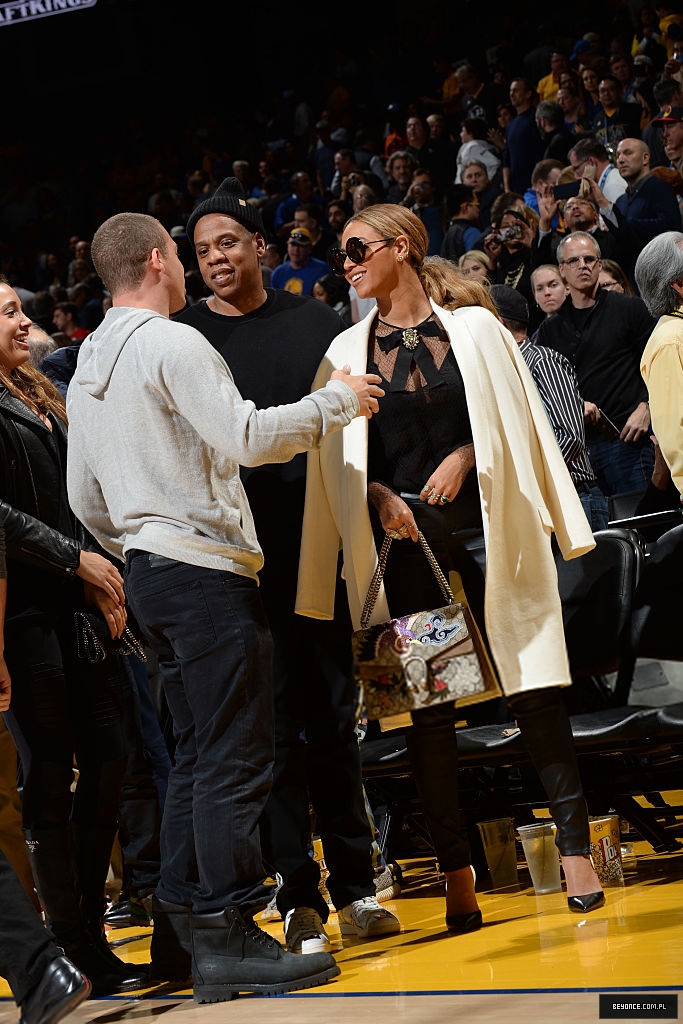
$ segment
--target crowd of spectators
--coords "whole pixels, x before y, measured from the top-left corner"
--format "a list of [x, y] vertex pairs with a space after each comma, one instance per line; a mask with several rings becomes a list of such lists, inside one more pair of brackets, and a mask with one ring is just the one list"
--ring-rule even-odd
[[[0, 189], [0, 271], [16, 289], [38, 329], [34, 342], [36, 366], [50, 344], [69, 351], [49, 359], [72, 370], [80, 342], [101, 320], [109, 301], [89, 258], [90, 239], [104, 218], [124, 210], [154, 214], [175, 239], [185, 269], [188, 306], [208, 296], [185, 225], [198, 203], [209, 198], [228, 175], [237, 178], [265, 224], [267, 248], [261, 265], [264, 285], [314, 297], [335, 307], [348, 325], [360, 319], [372, 302], [358, 298], [342, 277], [335, 282], [326, 254], [339, 241], [345, 220], [372, 204], [386, 202], [404, 205], [421, 219], [429, 233], [429, 256], [443, 256], [490, 285], [501, 284], [519, 290], [529, 306], [529, 334], [536, 332], [547, 315], [533, 293], [533, 270], [558, 263], [558, 246], [572, 232], [589, 232], [603, 259], [599, 285], [638, 297], [633, 271], [639, 252], [657, 234], [683, 226], [683, 5], [676, 1], [643, 5], [615, 4], [592, 20], [579, 12], [561, 28], [536, 22], [536, 33], [520, 34], [505, 17], [491, 21], [490, 36], [473, 44], [471, 30], [461, 38], [470, 49], [448, 51], [443, 41], [455, 37], [452, 13], [434, 11], [443, 31], [437, 44], [433, 25], [410, 44], [397, 26], [351, 54], [335, 43], [322, 82], [305, 75], [293, 87], [288, 72], [269, 71], [278, 88], [256, 90], [232, 114], [204, 111], [182, 124], [160, 116], [152, 127], [136, 113], [125, 126], [101, 125], [81, 165], [66, 167], [58, 146], [53, 160], [38, 173], [34, 143], [6, 145]], [[410, 53], [411, 76], [396, 75]]]
[[[585, 32], [587, 17], [576, 15], [573, 32], [538, 24], [536, 36], [505, 35], [506, 21], [491, 23], [492, 45], [460, 54], [457, 43], [447, 56], [429, 33], [413, 42], [410, 76], [396, 76], [410, 49], [387, 30], [386, 41], [341, 56], [334, 46], [325, 83], [274, 91], [250, 112], [248, 96], [239, 115], [213, 114], [210, 107], [182, 122], [160, 114], [151, 126], [137, 113], [127, 122], [89, 124], [83, 134], [85, 152], [77, 166], [49, 134], [47, 162], [29, 132], [5, 148], [0, 184], [0, 269], [14, 285], [40, 294], [37, 320], [53, 334], [49, 299], [41, 306], [46, 291], [58, 302], [101, 302], [88, 264], [74, 264], [76, 242], [86, 245], [102, 219], [124, 209], [152, 213], [177, 237], [189, 272], [195, 268], [181, 229], [195, 204], [213, 191], [228, 173], [236, 175], [259, 208], [280, 261], [308, 265], [310, 258], [323, 261], [331, 236], [348, 213], [378, 201], [401, 202], [417, 212], [430, 231], [431, 254], [439, 254], [452, 221], [463, 218], [455, 183], [474, 187], [480, 208], [465, 215], [482, 236], [492, 226], [491, 202], [502, 191], [520, 194], [536, 210], [534, 173], [539, 161], [557, 160], [556, 181], [564, 166], [577, 166], [569, 151], [583, 137], [603, 143], [611, 167], [622, 137], [642, 139], [649, 148], [649, 167], [682, 199], [683, 122], [672, 122], [665, 133], [654, 122], [661, 108], [681, 106], [681, 13], [674, 7], [654, 4], [637, 11], [624, 3]], [[463, 242], [445, 253], [451, 259], [476, 246]], [[297, 246], [288, 243], [294, 224], [306, 229]], [[304, 290], [310, 294], [314, 280], [315, 264], [306, 270]], [[299, 223], [293, 212], [307, 204], [309, 223]], [[452, 20], [439, 11], [436, 18], [447, 31]], [[70, 293], [77, 281], [87, 285], [78, 298]], [[85, 314], [77, 316], [78, 326], [88, 328]], [[192, 278], [187, 293], [196, 298]]]
[[[348, 325], [362, 318], [372, 300], [360, 300], [342, 277], [335, 282], [327, 258], [349, 216], [379, 202], [406, 206], [422, 220], [430, 239], [428, 255], [445, 257], [485, 282], [516, 288], [529, 305], [529, 334], [536, 332], [546, 316], [531, 287], [534, 269], [558, 263], [558, 246], [572, 232], [589, 232], [605, 260], [599, 284], [638, 296], [633, 273], [639, 252], [657, 234], [683, 226], [683, 6], [675, 0], [637, 8], [619, 4], [597, 24], [577, 16], [574, 32], [539, 23], [535, 36], [521, 37], [503, 21], [491, 23], [491, 46], [447, 54], [429, 33], [414, 44], [411, 78], [397, 79], [396, 68], [410, 51], [394, 31], [353, 56], [335, 47], [324, 83], [270, 92], [270, 108], [260, 92], [231, 119], [206, 111], [182, 125], [159, 118], [155, 128], [134, 115], [124, 131], [102, 125], [97, 166], [65, 167], [59, 155], [37, 178], [34, 146], [26, 141], [5, 148], [12, 159], [3, 163], [0, 203], [0, 271], [20, 294], [26, 310], [43, 333], [34, 339], [36, 366], [50, 343], [66, 352], [50, 355], [53, 379], [60, 384], [60, 366], [72, 371], [80, 342], [101, 321], [109, 300], [89, 258], [90, 239], [103, 219], [123, 210], [154, 214], [175, 239], [185, 269], [187, 305], [209, 296], [185, 228], [192, 211], [230, 175], [238, 179], [265, 226], [267, 248], [261, 265], [264, 285], [316, 298], [335, 307]], [[445, 40], [452, 20], [439, 11]], [[637, 360], [629, 361], [629, 373], [638, 374]]]
[[[453, 32], [426, 31], [409, 62], [410, 46], [392, 34], [354, 57], [340, 42], [332, 48], [323, 86], [291, 87], [285, 77], [267, 102], [245, 100], [239, 116], [205, 111], [182, 122], [170, 111], [149, 125], [139, 111], [117, 131], [103, 119], [92, 136], [82, 135], [83, 160], [49, 145], [50, 137], [4, 141], [0, 169], [0, 280], [12, 286], [32, 322], [29, 359], [66, 395], [82, 342], [99, 326], [113, 301], [93, 263], [90, 244], [99, 226], [121, 212], [154, 216], [174, 239], [185, 274], [185, 309], [173, 311], [177, 320], [201, 326], [209, 296], [220, 297], [221, 281], [213, 280], [193, 235], [199, 217], [225, 214], [262, 236], [248, 289], [280, 307], [268, 340], [276, 353], [307, 323], [335, 317], [335, 329], [359, 323], [376, 299], [359, 296], [339, 268], [352, 258], [350, 245], [333, 259], [349, 219], [367, 222], [369, 207], [389, 203], [400, 221], [407, 209], [423, 223], [428, 243], [424, 263], [458, 268], [462, 278], [481, 282], [527, 362], [592, 530], [608, 525], [607, 497], [632, 492], [643, 497], [656, 473], [648, 390], [640, 371], [641, 356], [658, 319], [637, 289], [637, 257], [658, 236], [683, 230], [683, 1], [654, 2], [650, 5], [614, 4], [596, 25], [579, 16], [572, 32], [539, 24], [536, 38], [520, 38], [505, 17], [494, 23], [497, 41], [485, 49], [443, 45]], [[266, 338], [262, 306], [236, 311], [226, 297], [220, 332], [252, 327], [261, 344]], [[225, 357], [242, 396], [251, 398], [252, 350], [242, 346], [243, 368], [237, 348]], [[279, 899], [289, 951], [306, 952], [307, 931], [295, 941], [288, 923], [296, 909], [280, 879]], [[300, 349], [298, 365], [305, 392], [320, 354], [311, 353], [311, 373]], [[392, 915], [374, 906], [375, 921], [387, 934], [399, 925]], [[293, 514], [288, 556], [296, 552], [302, 525]], [[271, 518], [270, 497], [257, 530], [260, 542]], [[325, 908], [315, 936], [326, 953]], [[316, 347], [324, 341], [318, 328], [302, 332]], [[662, 483], [669, 502], [680, 503], [669, 478]], [[344, 906], [375, 898], [366, 894], [340, 899]], [[262, 408], [281, 401], [281, 393], [263, 396]], [[298, 320], [285, 332], [282, 325], [292, 308]], [[280, 572], [273, 632], [281, 612]], [[101, 991], [129, 983], [117, 977]], [[305, 304], [282, 293], [320, 300]], [[367, 926], [348, 924], [367, 938]], [[157, 899], [156, 918], [168, 912]], [[299, 564], [287, 564], [293, 582]]]

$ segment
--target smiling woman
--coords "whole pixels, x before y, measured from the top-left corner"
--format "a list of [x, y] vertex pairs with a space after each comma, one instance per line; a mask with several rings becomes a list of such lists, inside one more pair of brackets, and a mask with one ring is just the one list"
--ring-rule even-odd
[[[487, 289], [464, 277], [450, 260], [426, 256], [429, 236], [414, 213], [394, 204], [379, 204], [362, 211], [346, 225], [334, 264], [361, 298], [375, 298], [377, 310], [335, 339], [320, 365], [315, 386], [327, 380], [335, 367], [346, 364], [381, 375], [385, 395], [366, 432], [347, 429], [309, 457], [297, 609], [301, 614], [328, 619], [333, 613], [334, 569], [341, 542], [349, 604], [356, 629], [385, 535], [397, 536], [372, 621], [379, 622], [444, 603], [417, 539], [424, 534], [444, 573], [459, 571], [474, 619], [487, 637], [505, 694], [545, 784], [558, 833], [572, 910], [590, 910], [604, 900], [589, 858], [588, 822], [568, 721], [557, 687], [570, 682], [549, 526], [552, 521], [567, 558], [594, 547], [592, 534], [535, 388], [512, 336], [503, 328]], [[446, 924], [453, 933], [473, 932], [482, 925], [471, 872], [469, 844], [458, 823], [457, 754], [454, 705], [446, 703], [414, 712], [407, 734], [408, 751], [439, 862], [447, 881]], [[512, 595], [525, 612], [512, 632], [506, 627]], [[510, 575], [510, 566], [534, 567], [526, 579]]]
[[15, 292], [8, 285], [0, 286], [0, 367], [0, 374], [11, 372], [28, 360], [29, 352], [28, 331], [32, 321], [23, 313], [19, 299]]
[[[16, 293], [7, 283], [0, 283], [0, 521], [7, 538], [8, 575], [13, 580], [8, 593], [5, 654], [14, 687], [6, 722], [18, 750], [23, 772], [22, 816], [27, 848], [40, 900], [58, 944], [92, 983], [95, 994], [105, 995], [141, 986], [147, 971], [121, 962], [110, 949], [103, 935], [104, 887], [118, 819], [119, 788], [125, 765], [121, 712], [123, 677], [114, 656], [95, 666], [77, 657], [73, 615], [87, 604], [100, 609], [113, 636], [121, 636], [126, 619], [122, 577], [111, 561], [98, 553], [94, 542], [75, 519], [66, 498], [67, 429], [64, 402], [50, 381], [29, 364], [29, 320]], [[74, 762], [80, 772], [74, 789]]]

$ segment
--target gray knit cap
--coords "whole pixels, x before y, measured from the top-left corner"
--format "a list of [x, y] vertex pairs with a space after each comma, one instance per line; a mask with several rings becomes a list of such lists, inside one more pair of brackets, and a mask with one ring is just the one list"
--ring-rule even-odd
[[266, 231], [260, 212], [253, 204], [248, 202], [242, 186], [238, 179], [234, 177], [227, 177], [220, 185], [211, 196], [197, 205], [188, 218], [186, 225], [186, 230], [190, 243], [194, 246], [194, 230], [199, 219], [207, 214], [216, 213], [223, 214], [231, 217], [240, 223], [252, 232], [259, 232], [265, 239]]

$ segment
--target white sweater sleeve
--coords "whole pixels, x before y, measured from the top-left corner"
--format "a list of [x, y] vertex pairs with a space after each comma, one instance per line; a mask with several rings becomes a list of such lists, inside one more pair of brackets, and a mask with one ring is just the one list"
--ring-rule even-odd
[[188, 340], [187, 335], [181, 342], [168, 344], [162, 359], [151, 366], [152, 384], [162, 391], [169, 409], [186, 419], [207, 444], [244, 466], [254, 466], [271, 462], [287, 462], [297, 453], [317, 447], [327, 433], [345, 427], [359, 412], [359, 402], [353, 390], [343, 382], [335, 380], [296, 403], [258, 410], [252, 402], [242, 398], [224, 361], [204, 339], [196, 335]]

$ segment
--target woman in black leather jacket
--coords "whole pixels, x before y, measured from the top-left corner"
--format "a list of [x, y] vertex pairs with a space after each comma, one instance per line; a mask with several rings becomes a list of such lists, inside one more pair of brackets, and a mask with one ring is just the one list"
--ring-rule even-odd
[[[23, 779], [22, 810], [26, 842], [40, 899], [59, 946], [89, 979], [97, 996], [139, 987], [145, 982], [145, 971], [116, 958], [105, 939], [102, 924], [105, 884], [117, 823], [120, 783], [126, 763], [121, 719], [122, 675], [115, 655], [95, 665], [77, 656], [74, 612], [89, 604], [101, 610], [112, 636], [121, 636], [126, 618], [122, 579], [118, 569], [102, 554], [69, 509], [66, 490], [66, 414], [63, 399], [48, 380], [27, 363], [29, 318], [23, 314], [18, 296], [8, 284], [0, 282], [0, 524], [5, 530], [9, 579], [5, 635], [5, 656], [13, 682], [12, 701], [5, 720], [19, 751]], [[74, 787], [74, 765], [79, 771]]]

